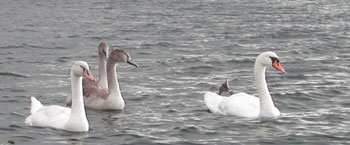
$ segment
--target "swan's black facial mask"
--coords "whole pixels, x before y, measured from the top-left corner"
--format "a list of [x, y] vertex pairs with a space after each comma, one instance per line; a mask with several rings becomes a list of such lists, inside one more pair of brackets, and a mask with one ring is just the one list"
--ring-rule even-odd
[[102, 53], [105, 58], [107, 58], [107, 53], [103, 48]]
[[272, 66], [278, 70], [284, 73], [285, 72], [284, 68], [280, 65], [280, 62], [278, 58], [274, 57], [270, 57], [272, 62]]
[[95, 80], [93, 76], [91, 75], [90, 71], [85, 68], [86, 67], [80, 66], [82, 68], [83, 72], [83, 76], [88, 79], [93, 80]]

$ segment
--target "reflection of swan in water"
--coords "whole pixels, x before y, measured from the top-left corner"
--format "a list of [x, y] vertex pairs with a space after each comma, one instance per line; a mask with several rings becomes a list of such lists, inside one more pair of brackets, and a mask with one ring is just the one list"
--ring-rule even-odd
[[[115, 132], [115, 130], [119, 130], [120, 128], [120, 122], [122, 119], [123, 118], [128, 118], [128, 115], [126, 115], [125, 116], [124, 111], [120, 110], [95, 110], [92, 112], [94, 112], [93, 116], [97, 116], [102, 118], [103, 122], [102, 123], [103, 127], [108, 130], [111, 131]], [[100, 123], [99, 127], [101, 125]]]
[[76, 145], [82, 145], [84, 144], [84, 140], [83, 139], [90, 137], [88, 133], [80, 133], [68, 132], [68, 135], [66, 136], [62, 136], [62, 139], [59, 140], [57, 139], [60, 143], [62, 143]]
[[[219, 114], [228, 115], [232, 115], [244, 117], [276, 117], [280, 115], [280, 111], [276, 108], [274, 104], [271, 96], [268, 89], [265, 77], [265, 72], [267, 67], [275, 67], [278, 71], [286, 72], [280, 64], [278, 57], [274, 52], [264, 52], [257, 57], [255, 64], [254, 71], [255, 81], [259, 97], [260, 98], [244, 93], [240, 93], [234, 94], [229, 97], [223, 97], [215, 93], [209, 92], [205, 93], [204, 97], [205, 103], [211, 112]], [[223, 91], [220, 90], [219, 93], [220, 94], [225, 91], [228, 91], [228, 85], [224, 83], [221, 88]]]

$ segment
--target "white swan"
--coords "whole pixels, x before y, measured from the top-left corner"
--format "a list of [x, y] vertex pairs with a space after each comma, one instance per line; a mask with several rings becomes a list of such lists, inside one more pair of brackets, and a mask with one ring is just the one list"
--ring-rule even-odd
[[280, 64], [278, 57], [275, 52], [264, 52], [258, 56], [255, 62], [254, 73], [256, 86], [258, 92], [259, 98], [245, 93], [240, 93], [234, 94], [229, 97], [223, 97], [215, 93], [209, 92], [205, 93], [204, 98], [205, 103], [211, 112], [219, 114], [228, 115], [232, 115], [244, 117], [276, 117], [280, 115], [279, 109], [275, 107], [274, 103], [268, 89], [266, 81], [265, 76], [266, 67], [270, 67], [271, 66], [275, 68], [280, 71], [285, 72], [284, 68]]
[[82, 81], [82, 77], [90, 79], [94, 79], [89, 71], [89, 67], [87, 63], [82, 61], [78, 61], [73, 64], [71, 71], [71, 88], [73, 98], [72, 103], [72, 108], [68, 108], [55, 105], [43, 106], [35, 97], [31, 97], [31, 111], [30, 109], [31, 114], [25, 119], [25, 123], [31, 126], [47, 127], [74, 132], [85, 132], [89, 130], [89, 126], [88, 121], [86, 116], [83, 102]]
[[[98, 54], [99, 72], [99, 76], [98, 80], [83, 79], [83, 89], [91, 89], [95, 90], [106, 91], [108, 90], [107, 75], [106, 69], [106, 65], [108, 54], [108, 46], [106, 43], [102, 42], [101, 42], [98, 47]], [[68, 106], [71, 106], [72, 100], [71, 96], [68, 96], [66, 101]], [[89, 85], [92, 84], [94, 85]]]
[[99, 84], [95, 83], [89, 83], [83, 84], [84, 90], [84, 101], [85, 105], [87, 108], [103, 110], [123, 110], [125, 105], [124, 100], [121, 94], [118, 81], [117, 79], [116, 66], [118, 62], [126, 62], [137, 67], [137, 65], [131, 61], [131, 58], [128, 52], [125, 51], [120, 49], [115, 49], [117, 50], [112, 51], [110, 55], [108, 56], [107, 65], [107, 74], [108, 90], [94, 89], [99, 87], [95, 86]]

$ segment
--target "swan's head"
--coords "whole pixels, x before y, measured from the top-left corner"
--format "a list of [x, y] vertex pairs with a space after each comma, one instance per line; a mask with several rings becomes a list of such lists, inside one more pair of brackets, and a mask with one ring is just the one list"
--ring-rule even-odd
[[279, 58], [276, 53], [269, 51], [267, 52], [261, 53], [258, 57], [256, 61], [258, 61], [255, 63], [259, 63], [264, 66], [269, 67], [273, 67], [280, 71], [284, 73], [285, 71], [283, 67], [282, 67], [280, 63]]
[[94, 80], [94, 77], [91, 75], [88, 64], [84, 61], [78, 61], [74, 63], [72, 67], [72, 72], [75, 76], [80, 77], [84, 77], [91, 80]]
[[98, 47], [98, 53], [99, 57], [106, 61], [107, 61], [108, 53], [108, 45], [106, 43], [102, 42], [101, 42]]
[[132, 61], [130, 56], [129, 53], [121, 49], [115, 49], [117, 50], [113, 50], [109, 56], [108, 59], [109, 59], [114, 62], [125, 62], [129, 64], [134, 65], [136, 67], [138, 67], [138, 65], [133, 62]]

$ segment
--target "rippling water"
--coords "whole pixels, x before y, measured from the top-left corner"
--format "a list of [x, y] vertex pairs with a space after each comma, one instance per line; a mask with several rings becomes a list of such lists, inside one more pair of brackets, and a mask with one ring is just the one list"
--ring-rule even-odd
[[[228, 0], [198, 0], [188, 1], [178, 0], [168, 1], [154, 0], [144, 1], [140, 0], [116, 1], [93, 0], [81, 1], [31, 1], [5, 0], [0, 2], [0, 111], [0, 145], [13, 141], [18, 144], [198, 144], [350, 144], [350, 94], [349, 89], [350, 75], [350, 8], [347, 0], [322, 0], [318, 1], [304, 0], [282, 1], [278, 0], [264, 1], [252, 0], [248, 1]], [[87, 133], [72, 133], [51, 129], [25, 126], [24, 119], [29, 113], [29, 96], [35, 96], [44, 104], [52, 104], [65, 105], [65, 99], [70, 93], [70, 84], [69, 71], [73, 61], [83, 60], [88, 62], [94, 74], [97, 74], [97, 45], [102, 41], [106, 42], [113, 48], [122, 48], [128, 51], [134, 60], [141, 67], [135, 68], [125, 64], [118, 65], [119, 80], [126, 104], [125, 112], [87, 110], [91, 130]], [[257, 119], [249, 120], [232, 116], [215, 115], [208, 112], [203, 101], [203, 93], [207, 91], [217, 91], [220, 84], [226, 79], [231, 79], [230, 85], [235, 92], [242, 91], [252, 94], [256, 94], [253, 75], [253, 67], [256, 56], [260, 53], [269, 50], [277, 52], [287, 73], [282, 74], [274, 70], [267, 70], [267, 77], [271, 93], [283, 116], [276, 119]]]

